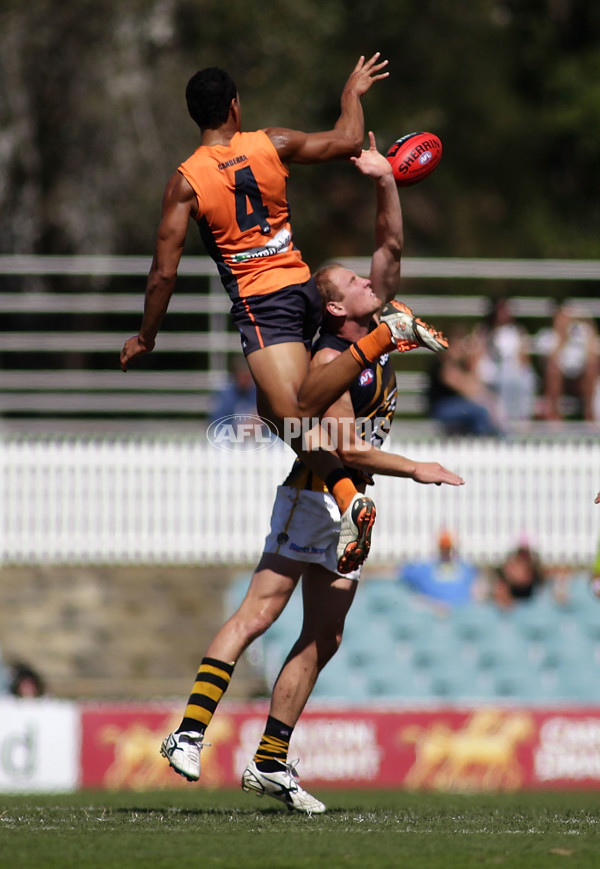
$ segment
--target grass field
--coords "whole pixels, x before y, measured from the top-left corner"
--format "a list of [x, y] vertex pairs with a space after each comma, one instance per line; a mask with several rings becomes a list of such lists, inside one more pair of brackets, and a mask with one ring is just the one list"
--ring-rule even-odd
[[398, 792], [321, 792], [329, 812], [312, 818], [290, 813], [276, 803], [237, 791], [212, 792], [191, 788], [187, 791], [140, 793], [85, 792], [69, 795], [0, 796], [0, 866], [4, 869], [120, 867], [230, 867], [272, 869], [359, 867], [405, 867], [409, 869], [445, 869], [494, 866], [518, 869], [550, 869], [569, 866], [579, 869], [600, 866], [600, 793], [488, 795], [446, 795]]

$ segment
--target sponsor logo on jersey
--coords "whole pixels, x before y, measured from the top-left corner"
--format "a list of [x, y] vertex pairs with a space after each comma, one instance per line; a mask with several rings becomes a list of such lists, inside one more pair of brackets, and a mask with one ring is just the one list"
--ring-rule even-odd
[[[246, 251], [238, 252], [231, 256], [231, 261], [235, 263], [244, 262], [248, 260], [273, 256], [280, 253], [287, 252], [290, 248], [292, 237], [290, 230], [284, 227], [264, 246], [252, 248]], [[270, 227], [266, 223], [266, 229], [261, 230], [265, 233], [270, 232]]]
[[360, 373], [358, 380], [359, 385], [363, 387], [368, 385], [373, 382], [374, 378], [374, 373], [370, 368], [366, 368]]

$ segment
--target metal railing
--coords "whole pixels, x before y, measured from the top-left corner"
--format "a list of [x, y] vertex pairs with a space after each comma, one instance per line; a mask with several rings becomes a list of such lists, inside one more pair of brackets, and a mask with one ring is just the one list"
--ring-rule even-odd
[[[186, 315], [206, 315], [208, 326], [203, 332], [171, 327], [160, 332], [156, 353], [181, 355], [183, 364], [168, 371], [133, 370], [125, 377], [118, 369], [118, 353], [124, 339], [139, 327], [144, 294], [87, 290], [83, 292], [0, 292], [0, 322], [11, 316], [11, 328], [0, 329], [0, 353], [5, 360], [0, 372], [0, 416], [103, 416], [134, 417], [153, 413], [165, 417], [198, 417], [209, 413], [213, 393], [225, 384], [229, 356], [240, 353], [239, 336], [229, 325], [229, 301], [221, 285], [213, 261], [206, 257], [184, 257], [178, 270], [182, 277], [193, 276], [204, 282], [207, 292], [175, 292], [169, 308], [169, 322], [185, 322]], [[404, 278], [475, 278], [599, 280], [600, 261], [539, 260], [423, 259], [406, 257], [402, 266]], [[148, 273], [150, 261], [147, 257], [98, 256], [48, 256], [0, 255], [0, 277], [20, 276], [141, 277]], [[424, 317], [476, 319], [485, 313], [488, 303], [487, 296], [405, 294], [402, 299]], [[424, 412], [424, 377], [417, 371], [399, 372], [400, 413], [408, 417]], [[98, 322], [97, 328], [18, 328], [30, 315], [83, 314]], [[514, 313], [521, 318], [551, 318], [553, 300], [540, 297], [514, 296]], [[369, 273], [370, 259], [342, 259], [344, 264], [362, 274]], [[126, 316], [129, 329], [107, 330], [106, 323], [113, 315]], [[579, 299], [593, 317], [600, 317], [600, 299]], [[70, 355], [69, 368], [56, 361]]]

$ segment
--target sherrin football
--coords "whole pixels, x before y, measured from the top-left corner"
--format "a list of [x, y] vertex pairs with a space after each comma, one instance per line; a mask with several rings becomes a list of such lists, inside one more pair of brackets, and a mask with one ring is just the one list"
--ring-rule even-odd
[[440, 162], [442, 154], [442, 143], [437, 135], [427, 132], [413, 132], [402, 137], [395, 141], [386, 154], [388, 160], [392, 166], [394, 177], [399, 187], [406, 187], [418, 183], [431, 174]]

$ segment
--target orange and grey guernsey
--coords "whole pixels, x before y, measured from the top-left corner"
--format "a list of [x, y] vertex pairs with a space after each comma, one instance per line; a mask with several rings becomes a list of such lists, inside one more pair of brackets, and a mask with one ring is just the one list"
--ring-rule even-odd
[[287, 198], [287, 179], [290, 171], [281, 161], [274, 146], [264, 131], [235, 133], [228, 145], [200, 146], [178, 169], [191, 185], [197, 197], [198, 211], [195, 218], [207, 251], [216, 263], [222, 282], [232, 301], [243, 298], [267, 294], [292, 285], [305, 283], [310, 277], [310, 270], [303, 260], [300, 252], [294, 245]]

